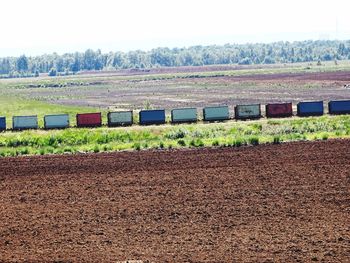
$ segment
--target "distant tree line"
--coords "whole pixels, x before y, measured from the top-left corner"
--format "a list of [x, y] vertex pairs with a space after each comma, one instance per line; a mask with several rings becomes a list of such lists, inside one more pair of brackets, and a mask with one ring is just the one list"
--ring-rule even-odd
[[23, 76], [37, 76], [41, 73], [49, 73], [51, 76], [68, 74], [88, 70], [113, 70], [117, 69], [167, 67], [186, 66], [196, 66], [222, 64], [239, 64], [243, 65], [256, 64], [291, 63], [303, 62], [322, 61], [341, 60], [350, 59], [350, 40], [346, 41], [339, 41], [335, 40], [331, 41], [313, 41], [288, 42], [278, 42], [266, 44], [234, 44], [203, 46], [194, 46], [187, 48], [158, 48], [147, 51], [143, 51], [139, 50], [127, 52], [116, 52], [102, 53], [100, 49], [96, 51], [89, 49], [84, 52], [67, 53], [62, 55], [56, 53], [30, 57], [23, 55], [19, 57], [10, 57], [0, 58], [0, 76], [14, 77]]

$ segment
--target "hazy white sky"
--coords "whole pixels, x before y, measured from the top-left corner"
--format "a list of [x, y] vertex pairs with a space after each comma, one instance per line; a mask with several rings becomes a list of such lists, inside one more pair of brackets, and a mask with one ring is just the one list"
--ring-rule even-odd
[[63, 0], [56, 1], [40, 0], [1, 0], [0, 5], [0, 56], [17, 56], [24, 53], [30, 55], [56, 52], [61, 53], [101, 48], [103, 52], [120, 50], [125, 51], [138, 49], [147, 50], [160, 46], [181, 47], [200, 44], [204, 45], [215, 44], [255, 42], [268, 42], [281, 40], [328, 39], [350, 39], [350, 0], [334, 0], [330, 1], [312, 0], [216, 0], [209, 1], [185, 0]]

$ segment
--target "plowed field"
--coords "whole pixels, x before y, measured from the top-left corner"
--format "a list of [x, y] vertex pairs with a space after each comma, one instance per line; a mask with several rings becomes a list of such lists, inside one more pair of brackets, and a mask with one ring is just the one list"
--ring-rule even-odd
[[350, 262], [350, 139], [314, 142], [287, 143], [280, 145], [263, 145], [255, 147], [194, 149], [186, 150], [128, 152], [101, 154], [12, 158], [0, 158], [0, 261], [36, 261], [111, 262], [128, 259], [161, 262]]

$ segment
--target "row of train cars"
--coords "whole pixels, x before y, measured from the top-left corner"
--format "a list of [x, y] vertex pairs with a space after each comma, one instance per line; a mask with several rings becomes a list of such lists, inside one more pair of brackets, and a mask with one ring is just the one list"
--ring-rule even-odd
[[[251, 104], [249, 105], [237, 105], [234, 109], [234, 115], [236, 120], [257, 119], [262, 117], [261, 108], [261, 104]], [[141, 110], [139, 113], [139, 125], [166, 124], [166, 114], [165, 110]], [[320, 116], [324, 114], [324, 101], [310, 101], [308, 102], [299, 102], [297, 105], [297, 116]], [[229, 106], [217, 106], [215, 107], [207, 107], [203, 108], [203, 121], [213, 122], [214, 121], [224, 121], [230, 119]], [[266, 118], [289, 117], [293, 116], [293, 107], [292, 103], [275, 103], [265, 105], [266, 114]], [[180, 108], [171, 110], [171, 123], [189, 123], [198, 121], [197, 108]], [[116, 112], [109, 112], [107, 116], [109, 127], [124, 126], [133, 124], [133, 111], [118, 111]], [[44, 129], [61, 129], [70, 127], [69, 114], [58, 114], [56, 115], [48, 115], [44, 116]], [[38, 116], [13, 116], [12, 121], [12, 130], [38, 129]], [[85, 113], [76, 115], [76, 119], [77, 127], [98, 127], [102, 126], [102, 114], [100, 113]], [[337, 100], [328, 102], [328, 114], [350, 114], [350, 100]], [[0, 117], [0, 131], [6, 130], [6, 117]]]

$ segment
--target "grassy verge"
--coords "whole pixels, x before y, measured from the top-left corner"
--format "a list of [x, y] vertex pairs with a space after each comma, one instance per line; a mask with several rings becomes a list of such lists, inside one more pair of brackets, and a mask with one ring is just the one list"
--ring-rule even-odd
[[350, 138], [350, 115], [344, 116], [324, 116], [320, 117], [268, 120], [241, 122], [231, 121], [224, 123], [170, 125], [141, 127], [137, 126], [122, 128], [72, 129], [47, 131], [40, 130], [19, 132], [6, 132], [0, 134], [0, 156], [12, 156], [34, 154], [56, 154], [86, 152], [98, 152], [128, 150], [155, 149], [165, 149], [187, 147], [222, 146], [232, 146], [237, 147], [245, 145], [255, 145], [263, 143], [279, 143], [287, 141], [310, 140], [325, 140], [331, 138]]

